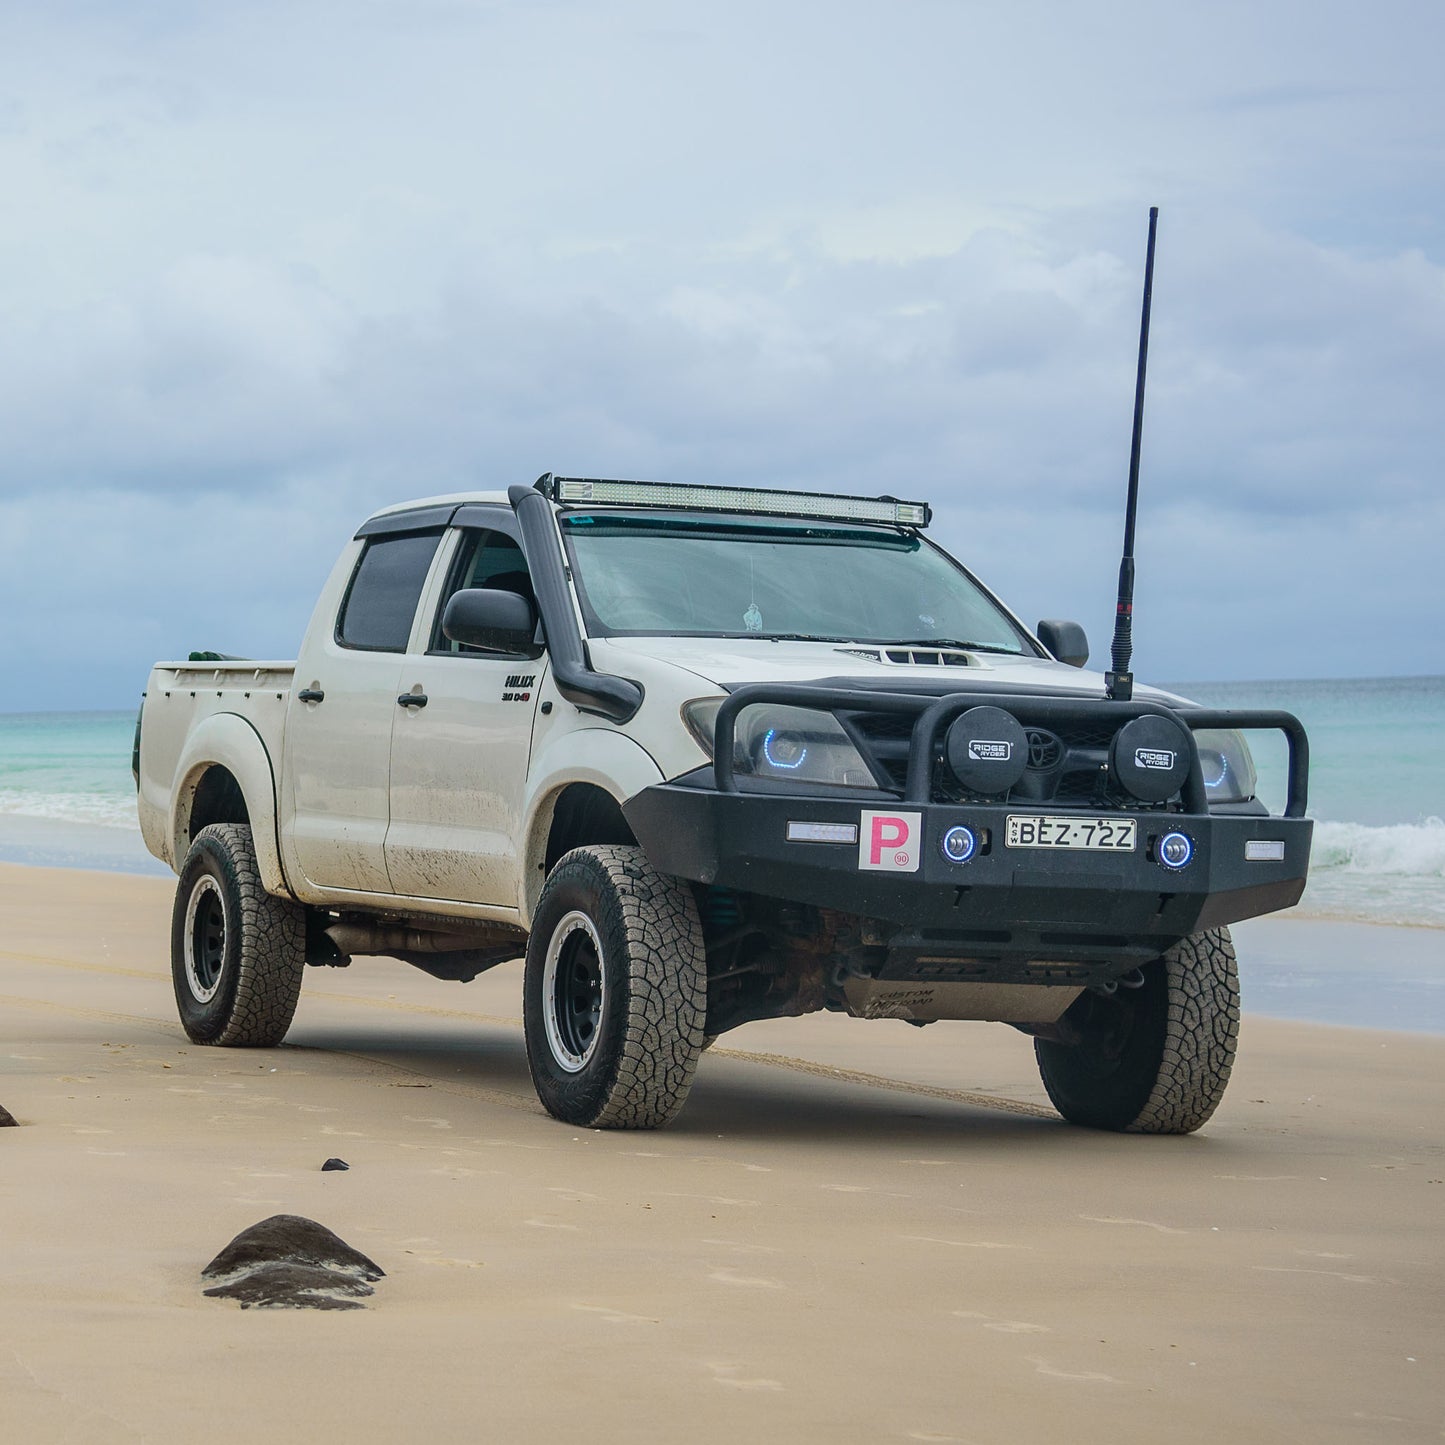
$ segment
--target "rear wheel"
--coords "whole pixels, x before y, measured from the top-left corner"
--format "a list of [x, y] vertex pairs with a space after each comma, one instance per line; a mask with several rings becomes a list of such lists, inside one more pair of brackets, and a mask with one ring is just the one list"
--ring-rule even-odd
[[1239, 996], [1236, 957], [1227, 928], [1192, 934], [1142, 970], [1142, 980], [1133, 987], [1122, 985], [1110, 996], [1086, 991], [1065, 1015], [1064, 1023], [1078, 1038], [1070, 1044], [1038, 1039], [1034, 1047], [1044, 1085], [1055, 1107], [1070, 1122], [1100, 1129], [1157, 1134], [1188, 1134], [1210, 1119], [1225, 1091], [1235, 1055], [1239, 1022]]
[[268, 894], [261, 883], [249, 825], [214, 824], [199, 832], [181, 869], [173, 913], [171, 943], [173, 984], [182, 1025], [193, 1042], [234, 1046], [271, 1046], [281, 1042], [294, 1016], [305, 966], [305, 917], [301, 906]]
[[550, 1113], [569, 1124], [602, 1128], [654, 1128], [670, 1122], [683, 1107], [705, 1041], [706, 969], [701, 927], [692, 894], [685, 884], [657, 872], [637, 846], [595, 846], [576, 849], [561, 858], [543, 888], [528, 945], [524, 991], [524, 1022], [529, 1063], [537, 1094]]

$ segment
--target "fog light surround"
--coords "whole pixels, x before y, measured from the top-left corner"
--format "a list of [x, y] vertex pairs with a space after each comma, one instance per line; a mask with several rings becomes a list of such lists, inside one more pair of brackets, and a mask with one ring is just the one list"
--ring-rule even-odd
[[972, 860], [978, 849], [978, 835], [970, 828], [963, 825], [956, 825], [946, 830], [940, 840], [940, 851], [947, 862], [958, 865], [964, 864]]
[[1161, 836], [1155, 848], [1156, 861], [1172, 871], [1180, 871], [1189, 865], [1195, 854], [1195, 843], [1186, 833], [1174, 831]]

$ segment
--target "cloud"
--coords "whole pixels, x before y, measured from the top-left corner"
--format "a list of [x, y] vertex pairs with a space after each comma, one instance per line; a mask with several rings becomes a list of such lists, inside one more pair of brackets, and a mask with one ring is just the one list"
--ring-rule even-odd
[[[0, 161], [13, 181], [0, 257], [1, 604], [25, 622], [0, 641], [8, 676], [50, 672], [53, 653], [106, 642], [94, 697], [123, 695], [157, 649], [291, 650], [339, 542], [369, 509], [404, 497], [529, 479], [545, 469], [917, 494], [936, 502], [939, 534], [1026, 611], [1080, 616], [1104, 653], [1126, 468], [1146, 205], [1163, 206], [1144, 456], [1141, 580], [1167, 577], [1139, 631], [1174, 672], [1319, 673], [1445, 668], [1411, 621], [1427, 611], [1419, 586], [1445, 536], [1437, 507], [1445, 331], [1440, 202], [1420, 182], [1439, 168], [1441, 106], [1432, 69], [1440, 16], [1419, 7], [1405, 47], [1343, 6], [1311, 6], [1308, 44], [1290, 7], [1117, 7], [1106, 15], [985, 6], [700, 6], [339, 5], [315, 2], [273, 9], [149, 4], [124, 26], [105, 7], [65, 4], [0, 19], [17, 84], [0, 122]], [[77, 576], [105, 599], [76, 601]]]

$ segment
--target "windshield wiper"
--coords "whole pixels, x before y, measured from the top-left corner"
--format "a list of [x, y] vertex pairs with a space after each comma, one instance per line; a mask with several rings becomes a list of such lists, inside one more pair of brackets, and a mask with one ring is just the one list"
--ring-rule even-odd
[[833, 644], [853, 641], [851, 638], [797, 633], [750, 632], [741, 634], [729, 634], [741, 640], [752, 639], [768, 641], [799, 641], [826, 643]]

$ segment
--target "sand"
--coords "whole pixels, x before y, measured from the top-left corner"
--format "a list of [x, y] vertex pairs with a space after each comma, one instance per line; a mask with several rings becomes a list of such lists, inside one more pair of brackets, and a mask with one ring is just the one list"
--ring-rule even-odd
[[[0, 1441], [18, 1442], [441, 1441], [1342, 1441], [1440, 1440], [1444, 1423], [1445, 1038], [1246, 1018], [1234, 1081], [1215, 1120], [1191, 1139], [1131, 1139], [1070, 1129], [1048, 1110], [1025, 1037], [995, 1025], [866, 1023], [829, 1016], [748, 1026], [708, 1053], [680, 1123], [655, 1135], [581, 1132], [548, 1120], [531, 1094], [517, 1014], [520, 971], [510, 964], [468, 986], [439, 983], [389, 960], [311, 972], [287, 1046], [270, 1052], [191, 1047], [176, 1024], [166, 958], [171, 889], [166, 880], [0, 865], [0, 1099], [21, 1125], [0, 1132]], [[320, 1220], [387, 1271], [365, 1309], [336, 1313], [250, 1309], [203, 1297], [200, 1270], [240, 1229], [282, 1211]]]

